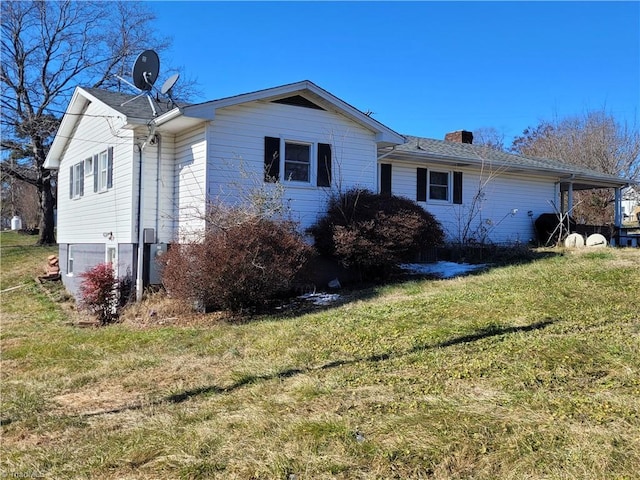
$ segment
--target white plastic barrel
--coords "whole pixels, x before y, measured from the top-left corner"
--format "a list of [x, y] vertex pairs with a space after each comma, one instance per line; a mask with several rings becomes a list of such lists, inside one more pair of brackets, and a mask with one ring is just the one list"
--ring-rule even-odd
[[13, 216], [11, 220], [11, 230], [20, 230], [22, 229], [22, 225], [21, 218], [17, 216]]

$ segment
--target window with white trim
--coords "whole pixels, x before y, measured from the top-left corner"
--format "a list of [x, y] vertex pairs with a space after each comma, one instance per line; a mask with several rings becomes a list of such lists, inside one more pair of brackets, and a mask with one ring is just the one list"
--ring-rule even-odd
[[98, 191], [102, 192], [108, 189], [109, 167], [109, 161], [108, 152], [104, 151], [99, 154], [98, 159]]
[[265, 137], [264, 165], [265, 169], [264, 176], [264, 182], [287, 182], [312, 185], [320, 187], [330, 187], [332, 179], [332, 149], [331, 144], [293, 139], [285, 139], [277, 137]]
[[73, 199], [79, 198], [84, 195], [84, 161], [80, 161], [82, 162], [77, 163], [70, 167], [70, 198]]
[[89, 177], [93, 175], [93, 157], [90, 157], [84, 160], [84, 173], [85, 177]]
[[284, 180], [286, 181], [310, 183], [311, 170], [311, 145], [307, 144], [284, 141]]
[[67, 275], [73, 275], [74, 269], [74, 255], [72, 245], [67, 245]]
[[462, 204], [463, 173], [458, 171], [444, 171], [432, 170], [425, 168], [416, 168], [416, 201], [421, 202], [444, 202], [456, 204]]
[[118, 277], [118, 268], [117, 251], [117, 247], [113, 245], [107, 245], [106, 247], [105, 262], [111, 264], [116, 278]]

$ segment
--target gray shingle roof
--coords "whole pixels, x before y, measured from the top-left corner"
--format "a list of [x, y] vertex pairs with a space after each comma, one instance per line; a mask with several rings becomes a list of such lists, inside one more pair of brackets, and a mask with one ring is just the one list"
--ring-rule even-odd
[[560, 174], [580, 174], [588, 176], [594, 179], [611, 180], [623, 180], [618, 177], [602, 173], [580, 166], [566, 164], [559, 161], [537, 157], [531, 157], [492, 149], [481, 145], [477, 145], [404, 135], [407, 143], [394, 147], [394, 154], [403, 157], [413, 156], [420, 158], [436, 157], [442, 159], [448, 159], [462, 163], [467, 162], [474, 164], [486, 162], [492, 165], [532, 170], [551, 171]]
[[[149, 120], [154, 118], [153, 113], [148, 99], [146, 95], [135, 95], [118, 92], [114, 92], [96, 88], [85, 88], [86, 91], [97, 99], [128, 117]], [[157, 115], [160, 115], [173, 109], [172, 105], [164, 100], [160, 100], [154, 97], [153, 100]]]

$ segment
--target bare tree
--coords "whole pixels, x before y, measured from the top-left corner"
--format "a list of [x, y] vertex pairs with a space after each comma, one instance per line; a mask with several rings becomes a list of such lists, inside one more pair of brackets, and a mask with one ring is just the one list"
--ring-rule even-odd
[[477, 145], [481, 145], [494, 150], [505, 151], [504, 138], [506, 136], [494, 127], [481, 127], [473, 131], [473, 143]]
[[0, 202], [1, 225], [4, 227], [10, 224], [10, 219], [17, 215], [22, 221], [23, 227], [30, 230], [38, 227], [40, 215], [40, 211], [37, 192], [34, 185], [7, 176], [1, 180], [2, 196]]
[[134, 59], [141, 51], [151, 48], [161, 52], [169, 43], [153, 34], [151, 23], [155, 17], [143, 2], [66, 1], [6, 1], [1, 3], [1, 45], [2, 63], [0, 67], [2, 150], [0, 166], [3, 174], [36, 186], [41, 213], [39, 223], [39, 244], [54, 244], [55, 176], [43, 167], [45, 159], [65, 108], [77, 84], [116, 90], [122, 85], [116, 75], [126, 76]]
[[[636, 128], [621, 124], [603, 110], [588, 112], [581, 116], [570, 117], [554, 122], [543, 122], [535, 128], [529, 128], [513, 141], [511, 150], [525, 155], [550, 158], [572, 165], [581, 166], [600, 172], [632, 179], [640, 179], [640, 131]], [[573, 212], [574, 217], [582, 223], [610, 223], [613, 217], [612, 205], [614, 197], [612, 190], [597, 190], [593, 191], [576, 192], [576, 203], [580, 203]]]

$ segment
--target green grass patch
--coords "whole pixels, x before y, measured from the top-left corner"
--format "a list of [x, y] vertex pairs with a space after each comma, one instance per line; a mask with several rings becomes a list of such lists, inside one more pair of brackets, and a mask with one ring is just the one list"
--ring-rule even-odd
[[[124, 323], [102, 328], [80, 329], [69, 324], [66, 311], [33, 283], [2, 295], [2, 368], [0, 474], [7, 477], [40, 476], [47, 478], [270, 479], [505, 478], [593, 479], [634, 478], [640, 468], [640, 325], [637, 294], [640, 290], [640, 249], [609, 249], [557, 255], [521, 264], [493, 268], [483, 274], [443, 281], [414, 281], [369, 289], [340, 306], [298, 316], [265, 316], [245, 322], [205, 321], [170, 326]], [[27, 250], [12, 250], [12, 260], [2, 264], [3, 277], [28, 283], [46, 256]]]

